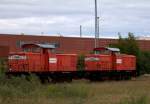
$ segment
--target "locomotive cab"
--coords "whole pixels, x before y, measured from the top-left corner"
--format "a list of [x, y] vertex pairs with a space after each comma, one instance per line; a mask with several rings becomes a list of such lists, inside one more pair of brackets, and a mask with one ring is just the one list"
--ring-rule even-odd
[[120, 54], [120, 49], [116, 48], [112, 48], [106, 47], [107, 48], [103, 47], [99, 47], [101, 48], [94, 48], [94, 50], [93, 50], [95, 54], [112, 54], [110, 55]]
[[16, 73], [21, 72], [21, 73], [30, 72], [35, 72], [48, 71], [49, 69], [49, 65], [48, 61], [49, 57], [48, 57], [50, 52], [51, 54], [52, 52], [55, 48], [55, 46], [54, 45], [46, 44], [48, 45], [44, 44], [23, 44], [22, 47], [22, 51], [24, 52], [10, 53], [9, 56], [9, 72], [18, 72]]
[[27, 52], [36, 53], [43, 53], [43, 55], [46, 51], [50, 53], [54, 53], [55, 51], [55, 46], [50, 44], [25, 44], [23, 45], [22, 46], [23, 52]]

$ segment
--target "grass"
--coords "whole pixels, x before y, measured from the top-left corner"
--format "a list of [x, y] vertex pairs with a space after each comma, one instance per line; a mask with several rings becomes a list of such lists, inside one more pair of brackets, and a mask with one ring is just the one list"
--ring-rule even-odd
[[49, 85], [48, 88], [48, 92], [52, 92], [48, 94], [50, 96], [48, 97], [53, 97], [53, 98], [57, 97], [61, 97], [66, 98], [64, 97], [69, 98], [86, 98], [88, 94], [88, 89], [86, 85], [81, 83], [79, 84], [75, 83], [73, 84], [69, 84], [65, 83], [67, 84], [63, 84]]
[[0, 73], [2, 73], [6, 70], [4, 69], [7, 69], [7, 58], [3, 57], [5, 58], [0, 58]]
[[147, 96], [143, 95], [141, 96], [136, 98], [131, 96], [131, 98], [126, 99], [126, 100], [121, 102], [120, 104], [148, 104]]
[[74, 81], [71, 83], [67, 83], [47, 84], [42, 85], [36, 76], [32, 76], [30, 81], [26, 80], [25, 76], [19, 77], [14, 77], [10, 79], [7, 79], [4, 74], [0, 74], [0, 104], [148, 104], [148, 101], [150, 101], [150, 92], [149, 94], [150, 88], [150, 77], [140, 77], [136, 79], [129, 81], [115, 81], [95, 82], [91, 82], [83, 80]]
[[88, 94], [88, 88], [85, 84], [81, 83], [80, 84], [76, 83], [71, 84], [67, 83], [51, 84], [47, 84], [45, 85], [40, 83], [39, 79], [35, 76], [32, 76], [30, 81], [27, 81], [25, 77], [26, 76], [16, 77], [12, 77], [11, 79], [7, 79], [2, 73], [0, 76], [0, 104], [10, 104], [8, 103], [15, 104], [49, 104], [50, 102], [53, 104], [59, 104], [63, 102], [65, 103], [67, 99], [68, 104], [82, 104], [87, 96]]
[[149, 94], [150, 86], [150, 79], [149, 77], [145, 78], [146, 77], [135, 79], [137, 80], [115, 82], [116, 81], [91, 83], [91, 82], [81, 80], [77, 81], [73, 81], [73, 83], [66, 83], [48, 84], [44, 85], [40, 83], [36, 77], [32, 77], [31, 81], [27, 81], [24, 76], [20, 77], [15, 77], [11, 79], [7, 79], [2, 76], [1, 74], [0, 79], [0, 104], [52, 104], [147, 104], [150, 99], [150, 92]]

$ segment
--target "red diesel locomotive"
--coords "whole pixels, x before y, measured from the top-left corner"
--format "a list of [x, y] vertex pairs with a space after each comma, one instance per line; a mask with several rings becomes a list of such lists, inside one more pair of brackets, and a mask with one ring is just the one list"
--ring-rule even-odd
[[97, 80], [105, 78], [125, 79], [130, 78], [130, 77], [135, 75], [136, 71], [136, 57], [132, 55], [120, 54], [120, 53], [119, 49], [115, 48], [102, 48], [104, 47], [94, 49], [95, 54], [89, 54], [84, 57], [82, 71], [80, 67], [80, 71], [77, 66], [78, 62], [78, 55], [76, 54], [59, 54], [55, 53], [55, 47], [54, 45], [44, 44], [26, 44], [22, 45], [23, 52], [17, 53], [10, 53], [9, 58], [9, 69], [8, 73], [11, 74], [28, 74], [33, 73], [43, 78], [54, 79], [59, 79], [68, 78], [66, 79], [71, 80], [74, 78], [87, 78]]

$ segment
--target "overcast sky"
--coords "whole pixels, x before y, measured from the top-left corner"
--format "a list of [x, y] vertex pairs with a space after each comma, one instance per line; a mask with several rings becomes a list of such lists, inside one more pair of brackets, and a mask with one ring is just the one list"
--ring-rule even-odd
[[[87, 36], [94, 36], [94, 0], [0, 0], [0, 33], [7, 33], [18, 34], [22, 33], [29, 34], [40, 34], [42, 33], [51, 35], [60, 34], [66, 36], [70, 36], [74, 35], [79, 36], [79, 26], [82, 25], [83, 27], [83, 34]], [[101, 18], [100, 27], [100, 31], [101, 37], [116, 37], [118, 32], [121, 32], [125, 37], [127, 34], [127, 32], [132, 32], [136, 34], [137, 36], [141, 35], [145, 36], [150, 34], [150, 0], [98, 0], [98, 4], [99, 8], [98, 10], [98, 14]]]

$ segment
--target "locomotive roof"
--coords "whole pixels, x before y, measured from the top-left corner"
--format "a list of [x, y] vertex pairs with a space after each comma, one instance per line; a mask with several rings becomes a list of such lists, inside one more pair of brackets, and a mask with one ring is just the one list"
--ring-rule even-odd
[[120, 52], [120, 49], [119, 48], [115, 48], [105, 47], [101, 47], [93, 49], [96, 51], [97, 49], [99, 51], [104, 50], [108, 50], [114, 52]]
[[33, 45], [37, 46], [41, 48], [52, 49], [56, 48], [55, 45], [49, 44], [23, 44], [22, 47], [28, 46], [29, 45]]
[[120, 52], [120, 49], [118, 48], [111, 48], [107, 47], [107, 51], [108, 50], [115, 52]]

